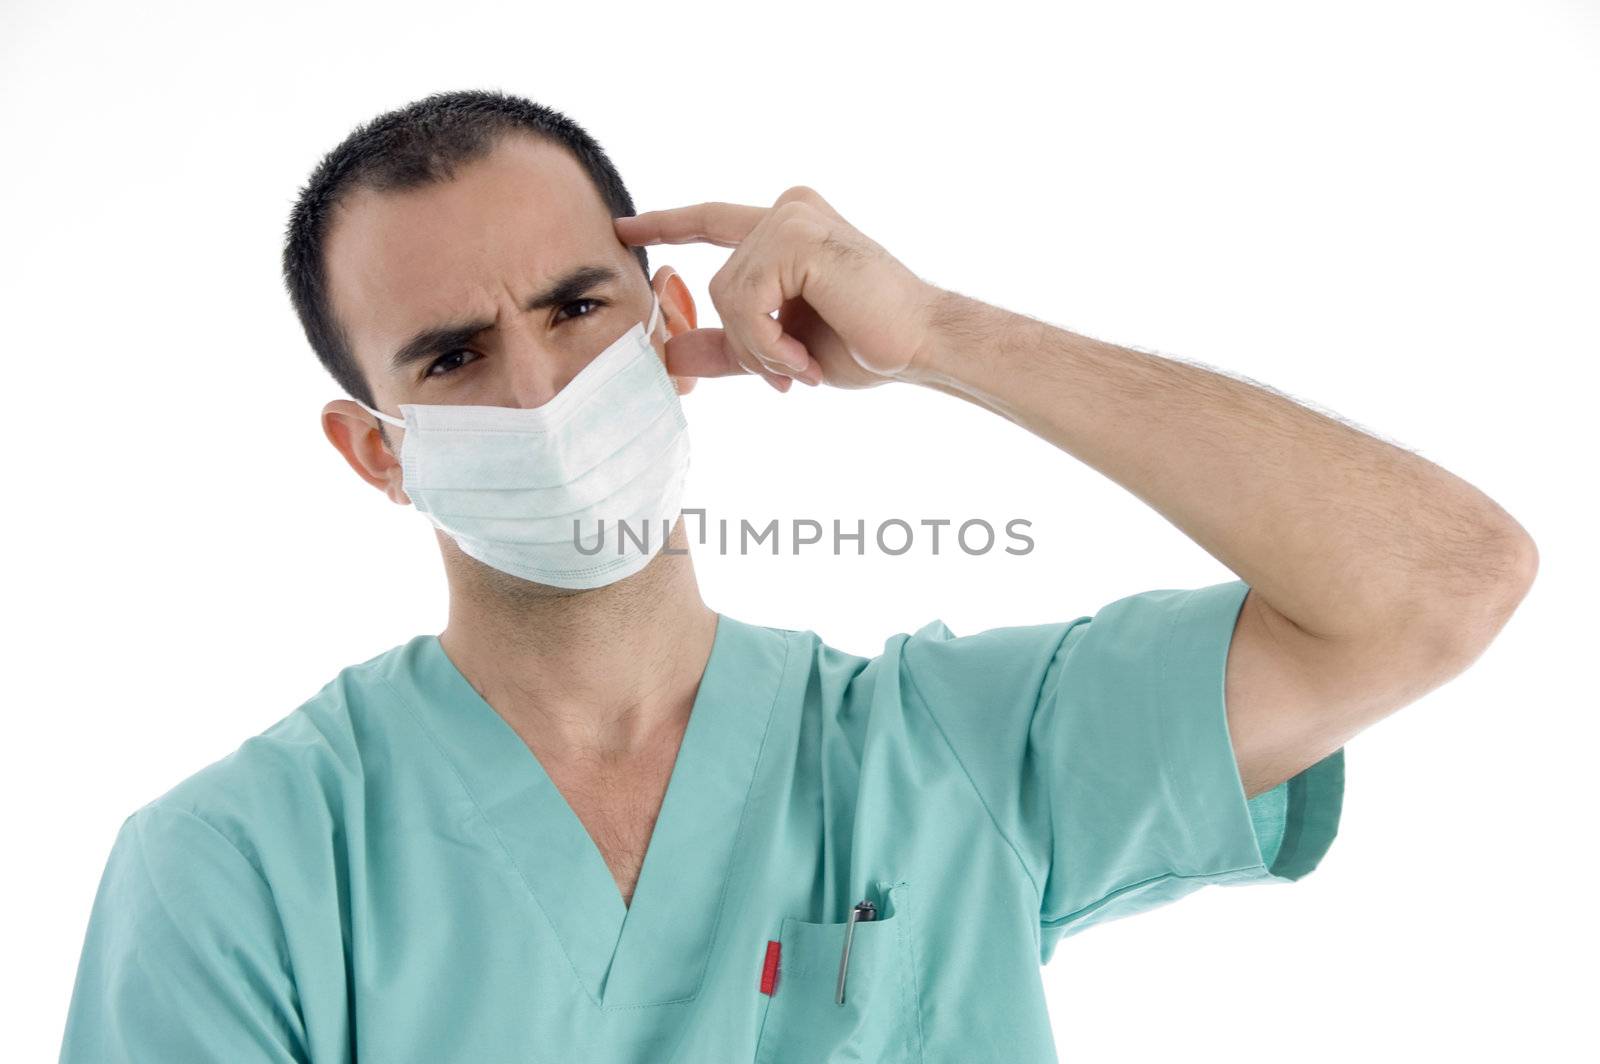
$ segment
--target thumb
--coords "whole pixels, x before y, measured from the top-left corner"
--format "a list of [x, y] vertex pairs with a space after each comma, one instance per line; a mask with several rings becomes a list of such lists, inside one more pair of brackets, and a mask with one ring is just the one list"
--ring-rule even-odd
[[734, 359], [723, 329], [718, 328], [697, 328], [678, 333], [669, 338], [665, 346], [665, 364], [670, 375], [685, 377], [708, 377], [741, 374], [747, 371]]

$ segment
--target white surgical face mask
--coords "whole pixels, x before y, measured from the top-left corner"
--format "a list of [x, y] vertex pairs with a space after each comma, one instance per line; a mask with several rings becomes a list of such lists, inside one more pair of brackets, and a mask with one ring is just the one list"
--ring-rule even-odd
[[573, 589], [593, 588], [616, 582], [642, 569], [661, 548], [679, 512], [689, 462], [688, 435], [679, 396], [650, 340], [659, 317], [659, 297], [654, 294], [649, 324], [635, 324], [582, 369], [559, 393], [538, 408], [401, 404], [402, 421], [359, 403], [367, 411], [406, 430], [401, 450], [403, 486], [412, 503], [469, 556], [501, 571], [538, 583]]

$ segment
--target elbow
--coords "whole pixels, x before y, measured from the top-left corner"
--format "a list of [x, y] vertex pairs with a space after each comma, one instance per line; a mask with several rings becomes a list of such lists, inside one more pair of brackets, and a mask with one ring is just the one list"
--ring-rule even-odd
[[1483, 555], [1483, 568], [1455, 588], [1448, 589], [1442, 599], [1448, 606], [1436, 630], [1435, 648], [1441, 657], [1459, 671], [1478, 659], [1505, 626], [1527, 595], [1537, 575], [1539, 556], [1533, 540], [1519, 525], [1499, 539], [1494, 550]]
[[1517, 578], [1518, 591], [1512, 608], [1521, 601], [1531, 587], [1538, 571], [1539, 557], [1536, 546], [1531, 536], [1519, 526], [1515, 540], [1517, 547], [1513, 572]]
[[1516, 610], [1528, 593], [1536, 577], [1539, 565], [1539, 554], [1533, 539], [1520, 525], [1513, 522], [1512, 528], [1499, 539], [1500, 546], [1491, 557], [1495, 560], [1490, 563], [1489, 572], [1496, 577], [1490, 581], [1492, 589], [1487, 606], [1492, 615], [1499, 617], [1502, 624]]

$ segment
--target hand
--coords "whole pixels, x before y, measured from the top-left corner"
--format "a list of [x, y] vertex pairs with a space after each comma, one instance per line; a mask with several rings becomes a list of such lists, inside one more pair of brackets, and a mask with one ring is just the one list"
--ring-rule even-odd
[[784, 192], [771, 208], [711, 202], [613, 219], [617, 235], [627, 245], [703, 242], [736, 249], [708, 285], [723, 328], [697, 328], [673, 336], [666, 345], [667, 372], [677, 376], [704, 377], [747, 372], [764, 375], [781, 391], [788, 390], [790, 378], [848, 388], [872, 387], [911, 374], [927, 346], [932, 309], [940, 293], [846, 221], [812, 189], [799, 185]]

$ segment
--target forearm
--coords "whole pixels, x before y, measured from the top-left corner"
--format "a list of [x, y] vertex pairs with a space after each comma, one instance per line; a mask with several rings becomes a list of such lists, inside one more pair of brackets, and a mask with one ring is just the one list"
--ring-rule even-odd
[[1275, 392], [1203, 368], [1092, 339], [952, 293], [940, 298], [924, 354], [904, 379], [974, 402], [1033, 432], [1106, 475], [1151, 506], [1250, 585], [1275, 609], [1308, 633], [1330, 639], [1490, 637], [1497, 626], [1531, 580], [1537, 554], [1523, 528], [1482, 492], [1429, 461], [1304, 407]]

